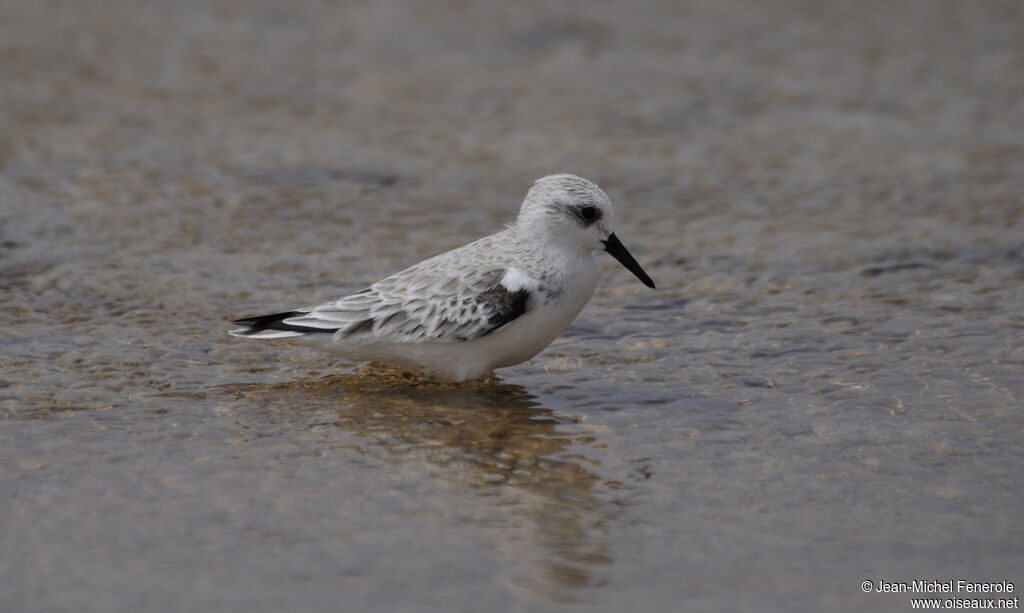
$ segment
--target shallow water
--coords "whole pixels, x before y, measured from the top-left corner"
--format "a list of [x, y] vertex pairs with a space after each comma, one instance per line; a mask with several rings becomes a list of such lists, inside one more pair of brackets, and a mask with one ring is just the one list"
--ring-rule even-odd
[[[1024, 173], [1024, 11], [1019, 3], [648, 2], [617, 6], [480, 3], [447, 7], [383, 1], [368, 7], [156, 2], [103, 4], [7, 2], [0, 11], [0, 437], [0, 609], [16, 611], [147, 610], [550, 610], [822, 611], [909, 610], [911, 594], [863, 594], [863, 580], [959, 579], [1024, 583]], [[652, 293], [608, 257], [598, 293], [571, 328], [537, 359], [500, 372], [502, 380], [448, 387], [340, 362], [302, 348], [229, 338], [228, 319], [325, 301], [509, 223], [532, 180], [563, 170], [600, 182], [616, 205], [617, 233], [659, 285]]]

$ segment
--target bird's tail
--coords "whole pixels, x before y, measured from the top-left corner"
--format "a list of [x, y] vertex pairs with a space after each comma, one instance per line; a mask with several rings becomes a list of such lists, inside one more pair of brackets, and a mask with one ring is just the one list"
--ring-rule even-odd
[[291, 324], [287, 320], [296, 317], [300, 317], [308, 313], [303, 311], [291, 311], [281, 313], [238, 319], [231, 322], [244, 327], [229, 331], [230, 335], [238, 337], [264, 339], [277, 339], [303, 336], [311, 332], [325, 332], [323, 329]]

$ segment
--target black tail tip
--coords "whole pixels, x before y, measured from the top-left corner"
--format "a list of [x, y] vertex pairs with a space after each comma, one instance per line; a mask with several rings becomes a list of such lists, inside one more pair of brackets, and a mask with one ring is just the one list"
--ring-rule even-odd
[[276, 323], [277, 324], [285, 319], [305, 314], [298, 311], [292, 311], [280, 313], [232, 320], [231, 323], [250, 328], [247, 332], [256, 332], [263, 330], [274, 328]]

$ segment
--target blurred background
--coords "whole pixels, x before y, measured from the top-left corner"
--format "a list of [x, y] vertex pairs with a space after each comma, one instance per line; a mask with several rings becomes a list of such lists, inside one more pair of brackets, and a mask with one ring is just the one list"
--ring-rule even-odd
[[[1010, 580], [1022, 585], [1024, 482], [1024, 5], [1015, 0], [534, 2], [0, 1], [0, 539], [0, 608], [13, 611], [546, 610], [827, 611], [908, 610], [910, 595], [862, 593], [862, 580]], [[555, 172], [574, 172], [599, 183], [615, 203], [617, 233], [659, 285], [652, 293], [609, 258], [595, 298], [565, 335], [533, 361], [502, 371], [503, 381], [450, 387], [364, 370], [302, 348], [228, 338], [228, 319], [310, 305], [356, 290], [409, 264], [503, 228], [535, 178]]]

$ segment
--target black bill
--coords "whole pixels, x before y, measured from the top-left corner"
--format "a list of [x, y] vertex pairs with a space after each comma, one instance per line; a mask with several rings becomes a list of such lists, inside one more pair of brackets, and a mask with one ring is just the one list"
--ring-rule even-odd
[[605, 250], [644, 283], [648, 287], [654, 289], [655, 285], [653, 281], [646, 273], [625, 247], [612, 232], [604, 242]]

